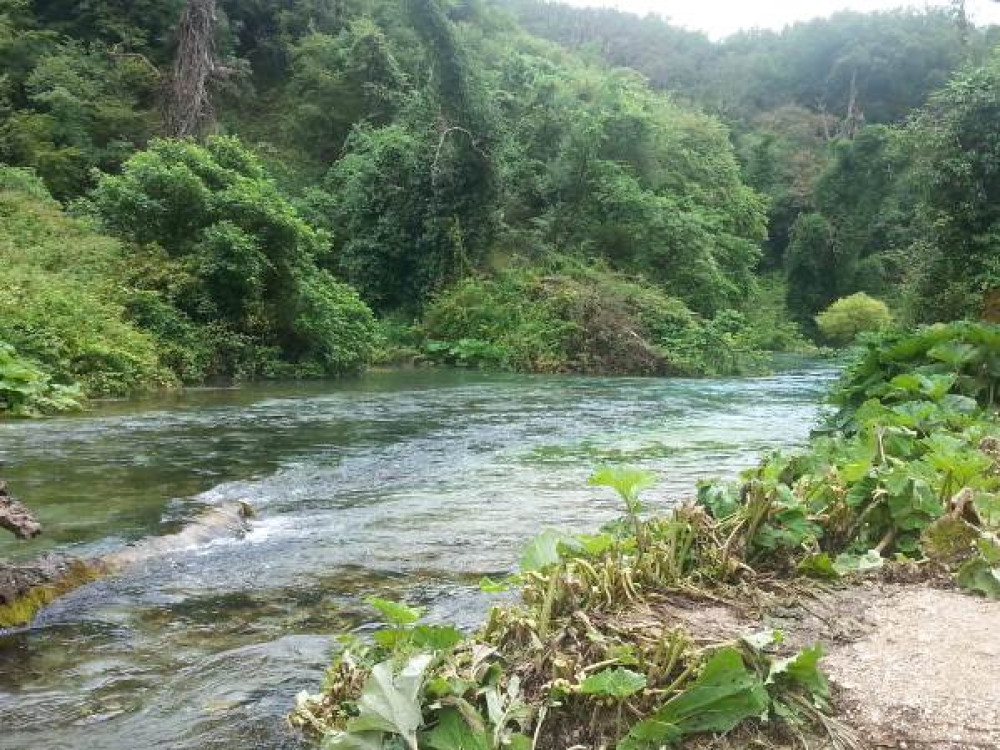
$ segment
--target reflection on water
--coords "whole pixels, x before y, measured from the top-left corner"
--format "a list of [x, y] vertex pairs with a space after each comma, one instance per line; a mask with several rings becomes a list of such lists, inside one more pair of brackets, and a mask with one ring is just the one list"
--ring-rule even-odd
[[584, 482], [593, 465], [624, 460], [656, 470], [663, 478], [648, 504], [664, 507], [691, 493], [696, 478], [733, 474], [766, 452], [802, 442], [815, 420], [818, 400], [833, 371], [818, 366], [766, 378], [710, 381], [500, 376], [455, 372], [376, 373], [352, 382], [255, 386], [241, 389], [191, 391], [165, 399], [104, 405], [88, 415], [40, 422], [0, 424], [0, 466], [13, 488], [37, 510], [48, 532], [41, 540], [19, 544], [0, 538], [0, 556], [29, 557], [51, 548], [87, 555], [110, 551], [142, 536], [172, 532], [207, 506], [233, 499], [247, 499], [259, 513], [249, 534], [145, 562], [123, 576], [79, 589], [44, 612], [33, 630], [0, 637], [0, 748], [131, 750], [139, 748], [239, 750], [296, 747], [296, 741], [281, 722], [297, 691], [318, 684], [331, 648], [331, 634], [364, 626], [370, 614], [359, 600], [374, 589], [430, 606], [432, 616], [474, 626], [489, 602], [474, 581], [509, 571], [524, 540], [546, 526], [588, 531], [616, 514], [615, 501]]

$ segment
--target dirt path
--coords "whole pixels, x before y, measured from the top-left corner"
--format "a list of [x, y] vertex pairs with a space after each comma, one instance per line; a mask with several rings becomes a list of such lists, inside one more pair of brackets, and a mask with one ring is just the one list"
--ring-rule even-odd
[[825, 593], [779, 612], [768, 623], [786, 630], [789, 647], [797, 648], [821, 641], [829, 654], [822, 662], [833, 686], [841, 720], [856, 731], [864, 746], [870, 750], [1000, 750], [1000, 602], [990, 602], [975, 596], [923, 583], [891, 583], [868, 581], [846, 589]]
[[840, 689], [838, 701], [845, 722], [855, 728], [872, 748], [907, 748], [911, 750], [997, 750], [1000, 746], [1000, 605], [965, 594], [919, 586], [904, 586], [895, 591], [886, 591], [863, 611], [850, 613], [869, 631], [856, 642], [832, 647], [824, 663], [832, 682]]
[[[855, 732], [860, 745], [867, 750], [1000, 750], [1000, 603], [924, 582], [890, 582], [872, 579], [844, 588], [770, 607], [762, 622], [727, 606], [671, 600], [644, 615], [654, 622], [669, 619], [682, 623], [690, 632], [705, 636], [707, 642], [717, 642], [758, 631], [765, 626], [782, 629], [786, 637], [782, 649], [789, 653], [821, 641], [826, 651], [823, 666], [832, 684], [838, 719]], [[735, 739], [709, 741], [704, 747], [732, 749], [757, 746]], [[824, 747], [822, 738], [814, 737], [809, 747]]]

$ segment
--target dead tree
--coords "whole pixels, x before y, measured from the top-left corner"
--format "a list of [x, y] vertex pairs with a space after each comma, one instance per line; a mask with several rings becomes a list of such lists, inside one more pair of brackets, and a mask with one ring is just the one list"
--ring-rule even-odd
[[853, 140], [861, 128], [864, 124], [865, 118], [863, 113], [858, 105], [858, 96], [857, 69], [854, 69], [851, 77], [848, 102], [846, 115], [840, 130], [840, 135], [848, 139]]
[[216, 0], [188, 0], [178, 28], [178, 44], [167, 98], [166, 123], [168, 134], [175, 137], [194, 137], [203, 134], [213, 121], [210, 83], [216, 72], [215, 45]]

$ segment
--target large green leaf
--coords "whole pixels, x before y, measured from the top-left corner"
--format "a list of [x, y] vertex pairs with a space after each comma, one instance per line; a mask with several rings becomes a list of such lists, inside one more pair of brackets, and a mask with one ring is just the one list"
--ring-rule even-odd
[[588, 483], [593, 486], [604, 486], [614, 488], [625, 502], [631, 512], [639, 512], [638, 493], [655, 485], [657, 476], [652, 472], [633, 467], [621, 466], [607, 466], [598, 470], [589, 478]]
[[768, 684], [794, 683], [804, 688], [815, 698], [826, 699], [829, 695], [829, 686], [825, 676], [819, 668], [819, 660], [825, 655], [822, 645], [818, 643], [811, 648], [804, 649], [797, 654], [786, 659], [777, 661], [772, 664], [767, 680]]
[[632, 695], [644, 689], [647, 684], [646, 676], [624, 668], [614, 668], [600, 671], [586, 678], [581, 685], [581, 692], [585, 694], [622, 698]]
[[365, 601], [379, 612], [388, 623], [395, 625], [406, 625], [414, 623], [421, 617], [422, 613], [420, 609], [411, 607], [406, 604], [376, 597], [369, 597]]
[[426, 743], [435, 750], [491, 750], [491, 737], [488, 732], [475, 729], [469, 726], [458, 710], [454, 709], [447, 709], [441, 712], [437, 726], [427, 735]]
[[884, 559], [878, 551], [873, 549], [862, 555], [855, 555], [844, 553], [838, 555], [833, 564], [835, 571], [840, 575], [844, 575], [855, 572], [863, 572], [881, 568], [884, 564]]
[[412, 748], [416, 742], [416, 733], [422, 722], [422, 711], [419, 696], [425, 673], [433, 658], [430, 654], [421, 654], [411, 658], [399, 673], [395, 675], [392, 661], [381, 662], [374, 667], [362, 690], [361, 696], [358, 702], [359, 716], [351, 721], [347, 727], [350, 734], [373, 732], [385, 732], [403, 737]]
[[965, 562], [959, 569], [956, 576], [956, 580], [961, 587], [984, 595], [989, 599], [1000, 600], [1000, 545], [991, 540], [981, 539], [978, 545], [978, 554]]
[[740, 650], [731, 647], [721, 649], [713, 655], [698, 678], [688, 689], [662, 706], [650, 719], [638, 723], [618, 746], [618, 750], [650, 750], [674, 743], [686, 735], [707, 732], [728, 732], [747, 719], [763, 715], [770, 707], [770, 699], [760, 677], [745, 668]]
[[453, 626], [447, 625], [417, 625], [411, 632], [412, 643], [419, 649], [426, 649], [436, 651], [441, 651], [449, 649], [458, 644], [462, 639], [462, 632]]
[[977, 349], [974, 345], [954, 340], [939, 344], [930, 349], [927, 353], [928, 358], [940, 361], [952, 367], [959, 369], [968, 362], [972, 360], [977, 353]]
[[348, 732], [338, 731], [327, 734], [321, 744], [322, 750], [383, 750], [385, 736], [383, 732], [376, 731], [368, 732]]
[[558, 563], [561, 559], [559, 548], [561, 544], [572, 543], [573, 539], [570, 535], [550, 529], [542, 532], [535, 537], [527, 544], [522, 552], [520, 563], [521, 572], [538, 571]]
[[840, 574], [837, 570], [832, 559], [828, 553], [818, 553], [806, 556], [797, 566], [797, 571], [802, 574], [810, 577], [824, 579], [835, 579], [840, 577]]
[[986, 526], [990, 528], [1000, 529], [1000, 494], [992, 493], [980, 493], [975, 496], [974, 502], [976, 510]]

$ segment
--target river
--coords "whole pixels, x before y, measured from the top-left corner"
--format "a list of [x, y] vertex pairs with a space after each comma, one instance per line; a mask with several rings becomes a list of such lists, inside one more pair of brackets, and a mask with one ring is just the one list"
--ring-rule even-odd
[[619, 510], [607, 490], [586, 487], [587, 474], [601, 462], [625, 462], [653, 469], [663, 478], [647, 498], [650, 508], [664, 508], [691, 495], [697, 478], [733, 475], [769, 451], [802, 444], [813, 424], [833, 369], [821, 363], [762, 378], [711, 380], [539, 377], [448, 371], [387, 372], [336, 383], [271, 384], [232, 389], [201, 389], [149, 400], [101, 404], [84, 416], [0, 424], [0, 473], [41, 518], [48, 534], [28, 544], [0, 536], [0, 557], [30, 557], [49, 549], [83, 555], [107, 553], [146, 536], [173, 532], [213, 504], [243, 498], [259, 513], [250, 532], [148, 560], [121, 575], [80, 588], [42, 612], [32, 628], [0, 636], [0, 749], [11, 750], [273, 750], [300, 746], [282, 721], [298, 690], [316, 690], [338, 633], [369, 628], [372, 614], [360, 600], [372, 592], [426, 606], [430, 617], [473, 627], [490, 603], [475, 584], [482, 575], [502, 576], [515, 565], [520, 545], [545, 527], [591, 531]]

